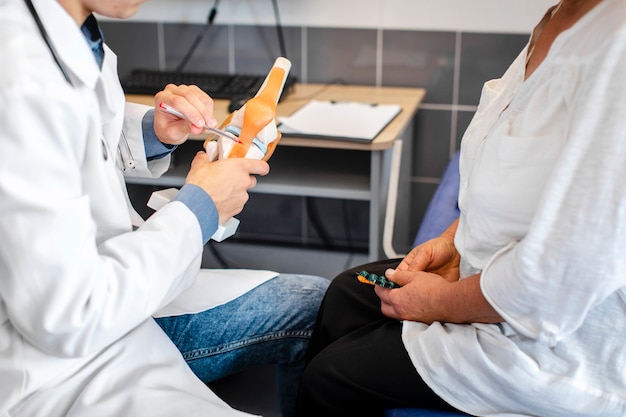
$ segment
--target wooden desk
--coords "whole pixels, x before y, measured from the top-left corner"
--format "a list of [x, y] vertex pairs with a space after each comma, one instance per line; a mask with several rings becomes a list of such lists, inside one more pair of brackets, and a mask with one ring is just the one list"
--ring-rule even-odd
[[[410, 175], [412, 140], [412, 124], [415, 113], [425, 93], [425, 89], [307, 84], [298, 84], [279, 104], [277, 111], [279, 117], [289, 115], [311, 100], [359, 101], [368, 103], [399, 104], [403, 110], [371, 143], [363, 143], [294, 137], [283, 137], [270, 161], [271, 171], [268, 176], [261, 178], [252, 192], [284, 195], [305, 196], [369, 201], [369, 260], [375, 260], [383, 257], [382, 246], [388, 255], [395, 213], [398, 203], [396, 196], [407, 197], [409, 193], [397, 193], [398, 179], [402, 175]], [[166, 187], [180, 187], [184, 182], [189, 162], [197, 150], [200, 142], [196, 140], [196, 146], [181, 145], [175, 152], [178, 164], [160, 179], [129, 178], [128, 183], [156, 185]], [[228, 116], [228, 100], [215, 100], [214, 114], [219, 122]], [[147, 96], [127, 95], [128, 101], [154, 105], [153, 98]], [[400, 202], [406, 206], [407, 202]]]

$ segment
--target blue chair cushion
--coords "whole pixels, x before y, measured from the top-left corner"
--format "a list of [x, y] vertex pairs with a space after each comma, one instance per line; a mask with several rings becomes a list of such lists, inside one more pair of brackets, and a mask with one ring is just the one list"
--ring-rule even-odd
[[457, 151], [448, 164], [435, 193], [431, 199], [412, 246], [416, 246], [432, 238], [439, 236], [458, 217], [460, 212], [458, 206], [459, 180], [459, 151]]

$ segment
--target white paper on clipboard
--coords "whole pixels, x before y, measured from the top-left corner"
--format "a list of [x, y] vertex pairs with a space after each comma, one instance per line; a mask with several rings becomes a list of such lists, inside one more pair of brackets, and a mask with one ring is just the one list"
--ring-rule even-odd
[[400, 105], [390, 104], [373, 104], [358, 102], [341, 102], [312, 100], [292, 114], [291, 116], [278, 118], [280, 122], [279, 129], [285, 136], [298, 136], [363, 141], [372, 141], [394, 118], [401, 110]]

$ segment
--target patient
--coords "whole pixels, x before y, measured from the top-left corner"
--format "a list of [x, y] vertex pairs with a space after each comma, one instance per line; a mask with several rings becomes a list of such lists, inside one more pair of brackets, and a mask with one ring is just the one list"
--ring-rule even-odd
[[[472, 415], [577, 417], [614, 417], [626, 415], [626, 349], [621, 336], [626, 325], [626, 144], [626, 8], [624, 0], [563, 0], [545, 14], [526, 47], [501, 78], [486, 82], [477, 111], [461, 143], [459, 216], [443, 234], [414, 248], [403, 260], [384, 260], [347, 271], [335, 278], [322, 303], [297, 403], [296, 416], [383, 416], [386, 409], [404, 407], [459, 410]], [[355, 273], [361, 270], [382, 274], [403, 287], [390, 289], [359, 283]]]

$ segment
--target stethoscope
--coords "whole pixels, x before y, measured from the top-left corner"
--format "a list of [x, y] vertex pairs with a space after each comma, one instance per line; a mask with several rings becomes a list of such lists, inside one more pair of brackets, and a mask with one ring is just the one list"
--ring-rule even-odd
[[24, 0], [28, 8], [30, 13], [34, 20], [46, 44], [52, 55], [55, 62], [62, 73], [64, 77], [69, 84], [73, 86], [73, 84], [69, 76], [67, 69], [59, 57], [57, 52], [49, 37], [31, 0]]
[[[55, 62], [62, 73], [67, 82], [72, 86], [74, 86], [69, 76], [68, 70], [59, 57], [57, 52], [45, 29], [37, 12], [31, 0], [24, 0], [40, 32], [42, 37], [51, 53]], [[125, 168], [134, 169], [135, 167], [135, 162], [129, 145], [122, 131], [122, 137], [131, 158], [124, 163]], [[105, 160], [108, 159], [108, 150], [103, 140], [103, 155]]]

